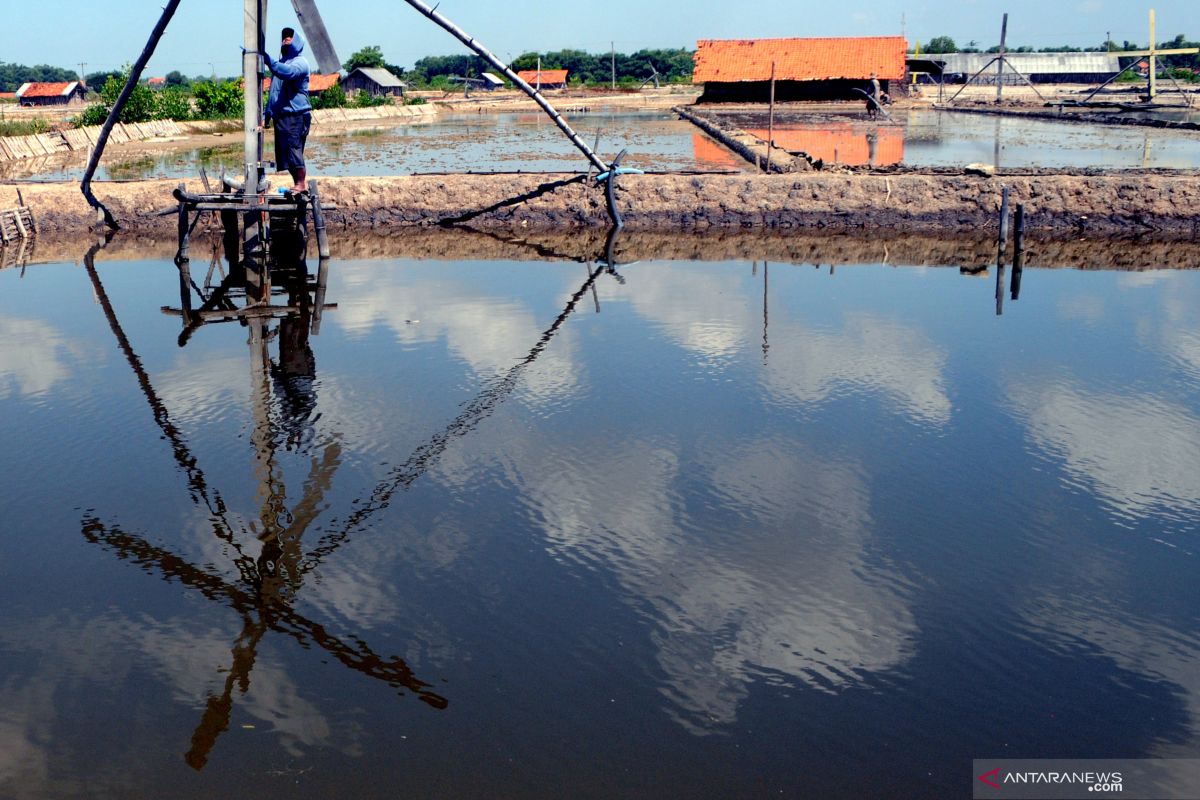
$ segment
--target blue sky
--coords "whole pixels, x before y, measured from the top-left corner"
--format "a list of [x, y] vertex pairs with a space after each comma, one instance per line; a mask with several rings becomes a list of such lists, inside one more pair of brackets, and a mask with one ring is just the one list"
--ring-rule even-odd
[[[619, 51], [629, 52], [645, 47], [693, 47], [697, 38], [883, 35], [901, 34], [901, 15], [908, 40], [925, 41], [936, 35], [950, 35], [961, 45], [974, 38], [982, 47], [998, 42], [1001, 12], [1010, 13], [1009, 43], [1037, 46], [1099, 44], [1110, 30], [1115, 41], [1147, 42], [1147, 6], [1109, 0], [1010, 0], [1000, 3], [966, 0], [956, 3], [915, 0], [910, 4], [872, 0], [846, 0], [838, 4], [745, 0], [733, 5], [722, 0], [665, 0], [655, 3], [615, 0], [592, 4], [520, 0], [501, 3], [478, 0], [443, 0], [439, 9], [505, 60], [526, 51], [577, 48], [594, 52], [607, 51], [612, 41]], [[161, 10], [163, 0], [41, 0], [35, 3], [2, 0], [4, 22], [0, 32], [0, 61], [70, 67], [86, 61], [88, 72], [117, 67], [136, 58]], [[342, 59], [365, 45], [380, 45], [389, 61], [406, 67], [422, 56], [466, 52], [464, 47], [400, 0], [325, 0], [320, 6]], [[189, 75], [238, 73], [242, 0], [184, 0], [149, 67], [150, 75], [177, 69]], [[1193, 5], [1180, 0], [1155, 2], [1160, 41], [1181, 33], [1200, 38], [1200, 22]], [[296, 22], [289, 0], [271, 0], [270, 23], [272, 29]]]

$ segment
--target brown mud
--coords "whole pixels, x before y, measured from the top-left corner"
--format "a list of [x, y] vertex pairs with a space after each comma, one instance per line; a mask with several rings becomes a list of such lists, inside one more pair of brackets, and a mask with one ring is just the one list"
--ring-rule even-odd
[[[622, 176], [616, 194], [618, 207], [629, 229], [670, 232], [714, 229], [819, 230], [896, 229], [912, 233], [969, 234], [996, 227], [1002, 185], [1010, 189], [1012, 203], [1024, 203], [1028, 229], [1090, 237], [1155, 233], [1179, 239], [1200, 237], [1200, 183], [1194, 174], [1141, 174], [1129, 171], [1105, 175], [1047, 174], [996, 177], [911, 173], [889, 175], [816, 172], [790, 175], [668, 174]], [[335, 237], [343, 230], [391, 230], [463, 223], [479, 229], [522, 231], [606, 228], [610, 225], [602, 189], [581, 175], [563, 174], [468, 175], [326, 178], [320, 181], [322, 198], [338, 207], [327, 215]], [[178, 180], [94, 183], [95, 192], [125, 228], [133, 232], [174, 232], [176, 224], [172, 194]], [[0, 186], [0, 209], [18, 205], [17, 190], [32, 209], [40, 232], [85, 232], [95, 224], [95, 215], [73, 182]], [[198, 180], [188, 186], [198, 191]]]

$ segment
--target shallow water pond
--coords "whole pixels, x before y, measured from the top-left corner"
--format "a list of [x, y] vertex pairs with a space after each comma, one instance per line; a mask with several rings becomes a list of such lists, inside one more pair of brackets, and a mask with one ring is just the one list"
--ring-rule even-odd
[[[862, 113], [818, 114], [807, 120], [783, 115], [772, 130], [779, 146], [804, 152], [828, 162], [854, 165], [961, 166], [972, 162], [999, 163], [1001, 168], [1200, 168], [1200, 133], [1129, 126], [1096, 125], [919, 110], [895, 111], [893, 121], [869, 122]], [[445, 114], [430, 121], [313, 135], [306, 151], [314, 175], [367, 176], [439, 172], [552, 171], [585, 171], [588, 163], [545, 114]], [[626, 164], [649, 170], [753, 171], [749, 163], [670, 112], [593, 111], [565, 113], [582, 138], [607, 160], [627, 149]], [[240, 175], [242, 156], [241, 136], [230, 133], [230, 145], [128, 157], [113, 147], [98, 173], [99, 179], [196, 178], [202, 165], [211, 177], [223, 170]], [[80, 179], [85, 164], [72, 162], [71, 166], [52, 165], [35, 176], [40, 180]], [[764, 115], [742, 119], [740, 123], [764, 140], [769, 136]], [[9, 169], [26, 169], [31, 165], [14, 162]]]
[[0, 418], [4, 524], [0, 544], [0, 796], [258, 796], [835, 797], [967, 795], [972, 757], [1186, 756], [1200, 746], [1200, 600], [1195, 581], [1200, 535], [1200, 272], [1026, 270], [1020, 296], [996, 316], [994, 284], [945, 267], [646, 261], [607, 269], [598, 262], [334, 260], [318, 332], [296, 320], [202, 325], [180, 348], [179, 283], [169, 260], [109, 261], [101, 251], [95, 264], [63, 263], [0, 271]]

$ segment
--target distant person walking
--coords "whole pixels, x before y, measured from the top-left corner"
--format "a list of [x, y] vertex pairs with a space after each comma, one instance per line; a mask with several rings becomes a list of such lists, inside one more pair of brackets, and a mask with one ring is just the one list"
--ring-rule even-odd
[[867, 107], [868, 117], [872, 118], [876, 117], [880, 108], [881, 100], [881, 86], [875, 72], [870, 73], [870, 90], [867, 102]]
[[310, 67], [302, 54], [305, 46], [303, 38], [292, 28], [284, 28], [282, 32], [281, 59], [276, 60], [268, 52], [262, 54], [272, 75], [272, 80], [266, 108], [265, 123], [269, 126], [274, 122], [275, 134], [275, 154], [277, 170], [290, 172], [294, 184], [293, 191], [298, 193], [307, 191], [304, 151], [311, 124], [311, 105], [309, 97]]

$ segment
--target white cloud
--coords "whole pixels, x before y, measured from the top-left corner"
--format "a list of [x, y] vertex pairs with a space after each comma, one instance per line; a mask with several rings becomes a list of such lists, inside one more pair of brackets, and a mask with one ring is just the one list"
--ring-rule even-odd
[[98, 357], [98, 349], [85, 343], [67, 338], [56, 328], [41, 320], [12, 317], [0, 317], [0, 341], [4, 341], [4, 347], [0, 349], [0, 398], [7, 397], [14, 393], [25, 396], [38, 395], [69, 379], [73, 371], [72, 362], [82, 362], [85, 358]]

